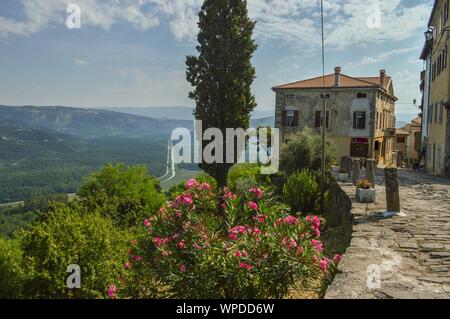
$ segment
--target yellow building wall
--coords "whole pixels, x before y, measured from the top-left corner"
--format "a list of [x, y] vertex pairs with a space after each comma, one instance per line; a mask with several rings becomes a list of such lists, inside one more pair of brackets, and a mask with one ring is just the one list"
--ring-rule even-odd
[[389, 165], [393, 163], [393, 159], [392, 154], [394, 151], [395, 141], [395, 137], [390, 137], [386, 135], [384, 130], [390, 128], [395, 128], [395, 101], [387, 98], [380, 93], [379, 92], [376, 102], [375, 113], [376, 111], [375, 120], [375, 134], [374, 143], [377, 142], [379, 143], [379, 150], [375, 152], [374, 157], [377, 161], [379, 166], [385, 166]]
[[[440, 110], [440, 106], [436, 109], [436, 105], [442, 102], [446, 103], [449, 99], [449, 79], [450, 74], [449, 69], [450, 68], [448, 54], [447, 57], [447, 65], [431, 83], [431, 105], [433, 105], [433, 112], [431, 122], [428, 123], [429, 127], [429, 134], [428, 139], [426, 168], [429, 173], [436, 175], [442, 175], [445, 173], [446, 135], [447, 112], [445, 107], [443, 111], [443, 118], [441, 123], [439, 114]], [[436, 30], [434, 35], [435, 39], [433, 49], [432, 65], [437, 62], [440, 54], [446, 47], [450, 48], [450, 42], [446, 35], [446, 31], [440, 31], [440, 15], [444, 8], [444, 1], [441, 1], [437, 6], [434, 12], [434, 15], [431, 20]], [[438, 112], [437, 121], [435, 121], [435, 113]], [[448, 26], [450, 20], [445, 24]]]

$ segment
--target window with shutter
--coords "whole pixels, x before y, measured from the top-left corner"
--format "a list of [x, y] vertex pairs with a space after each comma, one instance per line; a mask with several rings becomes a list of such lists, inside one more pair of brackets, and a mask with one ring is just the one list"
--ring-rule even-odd
[[366, 112], [356, 111], [355, 113], [354, 111], [353, 122], [353, 128], [356, 129], [365, 129], [366, 127]]
[[316, 111], [315, 114], [315, 126], [316, 128], [320, 128], [321, 126], [321, 111]]
[[286, 117], [285, 126], [288, 127], [292, 127], [296, 126], [296, 123], [295, 123], [298, 112], [294, 111], [286, 111]]

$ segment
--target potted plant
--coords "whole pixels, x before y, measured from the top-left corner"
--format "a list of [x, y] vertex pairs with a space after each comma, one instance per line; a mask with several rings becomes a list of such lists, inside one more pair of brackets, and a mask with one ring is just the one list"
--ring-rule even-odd
[[333, 161], [332, 164], [331, 169], [332, 167], [332, 172], [335, 173], [339, 173], [340, 169], [340, 167], [336, 161]]
[[366, 179], [365, 179], [358, 181], [356, 184], [356, 197], [359, 203], [374, 203], [376, 198], [376, 192], [369, 181]]
[[349, 175], [347, 171], [346, 173], [346, 170], [342, 168], [339, 169], [338, 180], [341, 182], [348, 182], [349, 180]]

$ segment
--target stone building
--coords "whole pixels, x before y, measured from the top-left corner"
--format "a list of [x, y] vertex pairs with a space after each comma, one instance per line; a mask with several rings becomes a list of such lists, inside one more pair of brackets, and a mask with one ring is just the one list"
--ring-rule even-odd
[[[276, 95], [276, 127], [280, 129], [282, 143], [289, 142], [293, 134], [308, 126], [320, 133], [324, 118], [321, 110], [323, 101], [320, 94], [329, 94], [327, 101], [327, 112], [325, 119], [328, 135], [336, 147], [339, 157], [346, 156], [367, 158], [372, 156], [382, 165], [391, 163], [395, 136], [395, 103], [397, 99], [394, 94], [393, 82], [384, 70], [380, 70], [380, 75], [375, 77], [352, 77], [341, 73], [341, 68], [336, 66], [334, 74], [314, 78], [277, 86], [273, 88]], [[325, 80], [325, 87], [322, 85]]]
[[450, 28], [449, 21], [449, 11], [450, 9], [448, 0], [436, 0], [428, 23], [428, 30], [426, 33], [426, 41], [420, 58], [426, 62], [425, 77], [422, 82], [424, 96], [424, 100], [422, 105], [424, 118], [422, 129], [425, 146], [424, 153], [426, 160], [426, 168], [429, 173], [436, 175], [450, 175], [450, 98], [449, 94], [450, 88], [450, 73], [448, 67], [448, 48], [450, 44], [449, 32]]
[[396, 130], [396, 139], [394, 149], [399, 155], [399, 159], [405, 162], [410, 163], [414, 163], [414, 161], [418, 161], [419, 159], [421, 148], [421, 129], [422, 121], [421, 117], [417, 117], [408, 124]]

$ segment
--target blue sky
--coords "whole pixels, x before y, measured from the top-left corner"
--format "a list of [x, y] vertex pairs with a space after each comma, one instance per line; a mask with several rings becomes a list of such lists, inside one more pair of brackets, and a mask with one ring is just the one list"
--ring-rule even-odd
[[[193, 106], [187, 96], [190, 89], [185, 79], [185, 55], [194, 53], [197, 15], [202, 0], [0, 0], [0, 104], [15, 105], [62, 105], [82, 107], [126, 106]], [[413, 118], [419, 111], [412, 106], [412, 99], [420, 100], [419, 77], [423, 65], [419, 57], [433, 0], [324, 0], [326, 18], [326, 73], [332, 73], [335, 66], [342, 66], [342, 73], [354, 76], [377, 76], [382, 67], [393, 77], [396, 93], [399, 98], [397, 109], [399, 119]], [[279, 84], [321, 75], [319, 0], [248, 0], [250, 14], [257, 22], [254, 38], [259, 46], [253, 61], [258, 75], [253, 87], [260, 111], [274, 108], [274, 94], [270, 88]], [[81, 7], [81, 29], [66, 28], [67, 6], [73, 2]], [[367, 19], [375, 13], [378, 7], [381, 11], [379, 28], [368, 28]]]

